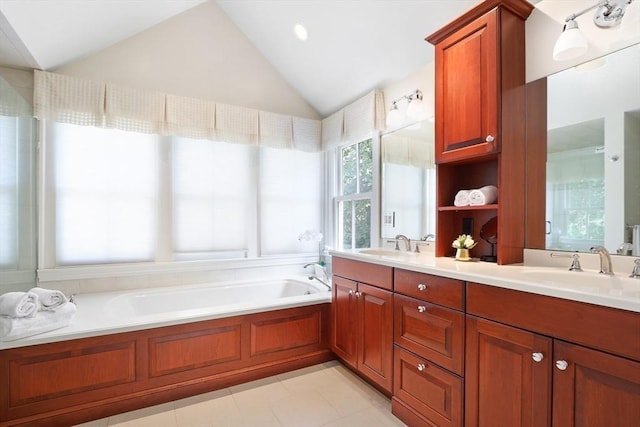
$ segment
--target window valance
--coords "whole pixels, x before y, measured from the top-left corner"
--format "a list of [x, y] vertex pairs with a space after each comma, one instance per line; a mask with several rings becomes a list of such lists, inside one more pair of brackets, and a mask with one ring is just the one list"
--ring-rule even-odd
[[114, 84], [95, 81], [43, 71], [35, 70], [34, 113], [35, 118], [79, 125], [114, 128], [123, 130], [247, 144], [261, 144], [272, 147], [314, 151], [333, 148], [347, 141], [356, 141], [367, 138], [374, 132], [384, 128], [384, 99], [381, 91], [374, 91], [321, 121], [255, 110], [248, 108], [139, 89], [125, 88]]
[[28, 117], [32, 116], [32, 108], [11, 86], [8, 82], [1, 78], [0, 79], [0, 116], [17, 117]]
[[393, 135], [386, 135], [383, 143], [381, 147], [381, 155], [383, 163], [391, 163], [428, 169], [435, 168], [432, 146], [423, 140]]

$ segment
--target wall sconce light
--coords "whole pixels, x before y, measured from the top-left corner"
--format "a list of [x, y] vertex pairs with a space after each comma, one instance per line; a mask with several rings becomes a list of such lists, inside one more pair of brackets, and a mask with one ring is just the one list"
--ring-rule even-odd
[[398, 108], [398, 103], [405, 99], [409, 102], [406, 109], [406, 117], [415, 122], [423, 120], [427, 118], [427, 112], [422, 100], [422, 92], [418, 89], [393, 101], [392, 102], [391, 107], [386, 117], [386, 125], [390, 128], [395, 128], [403, 124], [405, 119]]
[[601, 28], [609, 28], [620, 24], [627, 8], [634, 0], [603, 0], [581, 11], [568, 16], [565, 20], [565, 24], [562, 32], [554, 45], [553, 54], [553, 59], [557, 61], [568, 60], [576, 58], [587, 52], [588, 44], [587, 40], [579, 30], [576, 18], [595, 8], [596, 10], [593, 18], [595, 25]]

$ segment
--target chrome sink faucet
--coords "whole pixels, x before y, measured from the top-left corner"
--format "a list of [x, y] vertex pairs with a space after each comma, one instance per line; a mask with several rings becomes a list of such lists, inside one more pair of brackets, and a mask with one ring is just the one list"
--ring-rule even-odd
[[[327, 290], [331, 290], [330, 280], [329, 280], [326, 269], [325, 267], [317, 263], [310, 263], [303, 265], [305, 269], [310, 266], [314, 266], [314, 274], [307, 277], [310, 280], [316, 280], [321, 283], [329, 289]], [[322, 277], [317, 277], [320, 275]]]
[[597, 253], [600, 258], [600, 273], [607, 275], [613, 275], [612, 263], [610, 255], [606, 248], [599, 246], [594, 246], [589, 250], [593, 253]]
[[[395, 237], [396, 241], [401, 240], [405, 243], [405, 247], [406, 251], [411, 251], [411, 246], [409, 238], [405, 237], [407, 236], [400, 234]], [[396, 250], [400, 250], [399, 249], [397, 242], [396, 243]]]

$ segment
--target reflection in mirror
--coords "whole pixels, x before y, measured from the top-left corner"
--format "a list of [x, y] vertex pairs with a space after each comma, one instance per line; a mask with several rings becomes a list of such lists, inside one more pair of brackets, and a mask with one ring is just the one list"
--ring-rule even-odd
[[382, 178], [381, 193], [381, 237], [389, 239], [401, 234], [414, 240], [423, 239], [430, 234], [435, 236], [435, 166], [433, 157], [434, 149], [433, 122], [424, 121], [383, 135], [381, 139]]
[[35, 214], [35, 125], [30, 106], [4, 79], [0, 78], [0, 293], [16, 290], [27, 290], [35, 285], [36, 253]]
[[590, 62], [558, 73], [548, 77], [548, 108], [546, 212], [546, 249], [587, 252], [594, 245], [604, 245], [610, 253], [633, 254], [632, 227], [640, 222], [640, 77], [640, 45], [634, 45]]

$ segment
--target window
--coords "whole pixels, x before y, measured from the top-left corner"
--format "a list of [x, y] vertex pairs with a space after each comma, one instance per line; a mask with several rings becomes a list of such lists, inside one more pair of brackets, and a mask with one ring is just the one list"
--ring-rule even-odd
[[16, 269], [18, 254], [18, 236], [17, 232], [18, 212], [18, 187], [17, 176], [18, 172], [17, 149], [17, 117], [0, 116], [0, 269]]
[[366, 248], [371, 246], [372, 222], [373, 168], [373, 147], [372, 138], [340, 149], [339, 195], [336, 199], [336, 205], [338, 229], [338, 244], [340, 248], [345, 249]]
[[45, 209], [52, 214], [45, 215], [45, 239], [43, 268], [72, 265], [221, 259], [317, 253], [318, 247], [298, 242], [298, 236], [307, 229], [322, 230], [322, 154], [238, 144], [136, 133], [85, 126], [50, 123], [46, 125], [46, 170]]

